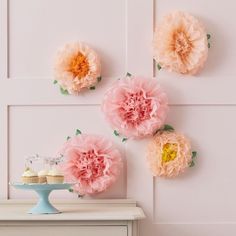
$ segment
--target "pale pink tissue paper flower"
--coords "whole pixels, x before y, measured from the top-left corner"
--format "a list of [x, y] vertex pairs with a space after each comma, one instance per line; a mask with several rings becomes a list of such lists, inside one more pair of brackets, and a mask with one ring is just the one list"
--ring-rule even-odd
[[161, 88], [156, 79], [148, 79], [141, 77], [131, 77], [127, 76], [127, 77], [117, 80], [109, 90], [105, 94], [102, 105], [102, 110], [104, 113], [107, 120], [118, 133], [128, 138], [141, 138], [150, 136], [158, 129], [162, 127], [166, 119], [168, 108], [168, 102], [166, 93]]
[[165, 68], [170, 71], [172, 71], [183, 74], [188, 74], [193, 75], [199, 72], [203, 67], [205, 63], [208, 56], [208, 47], [207, 34], [205, 29], [201, 22], [197, 19], [191, 15], [185, 12], [175, 11], [171, 13], [166, 15], [156, 28], [154, 35], [153, 42], [154, 58], [159, 65], [163, 68]]
[[63, 89], [68, 91], [68, 93], [77, 95], [81, 90], [85, 88], [89, 88], [95, 85], [98, 81], [98, 79], [101, 75], [101, 63], [99, 58], [96, 52], [91, 48], [87, 44], [79, 42], [75, 42], [73, 43], [69, 43], [65, 45], [60, 49], [58, 50], [55, 62], [54, 70], [55, 74], [54, 78]]
[[121, 169], [123, 165], [121, 154], [111, 141], [101, 136], [93, 135], [81, 134], [81, 135], [70, 138], [63, 146], [59, 151], [60, 154], [64, 156], [64, 162], [61, 166], [65, 174], [65, 180], [68, 181], [76, 182], [73, 188], [76, 193], [77, 191], [80, 195], [89, 194], [93, 194], [98, 193], [104, 191], [114, 183], [117, 179], [120, 173]]

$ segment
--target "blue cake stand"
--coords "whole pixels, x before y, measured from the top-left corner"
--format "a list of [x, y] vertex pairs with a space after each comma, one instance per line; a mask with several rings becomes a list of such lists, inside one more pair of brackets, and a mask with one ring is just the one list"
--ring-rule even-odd
[[39, 199], [37, 203], [32, 209], [27, 212], [30, 214], [55, 214], [62, 213], [54, 207], [49, 201], [49, 194], [54, 190], [59, 190], [68, 189], [74, 184], [69, 183], [55, 184], [33, 184], [15, 183], [10, 184], [13, 185], [15, 188], [25, 190], [34, 190], [38, 195]]

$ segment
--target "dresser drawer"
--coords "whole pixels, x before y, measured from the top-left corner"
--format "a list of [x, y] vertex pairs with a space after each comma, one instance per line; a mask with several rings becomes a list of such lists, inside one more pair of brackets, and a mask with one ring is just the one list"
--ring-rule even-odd
[[103, 226], [101, 225], [97, 226], [93, 225], [87, 226], [45, 226], [32, 226], [28, 225], [26, 226], [22, 226], [16, 225], [18, 226], [1, 226], [0, 229], [0, 235], [3, 236], [23, 236], [27, 235], [42, 236], [127, 236], [128, 232], [127, 226], [119, 226], [115, 225]]

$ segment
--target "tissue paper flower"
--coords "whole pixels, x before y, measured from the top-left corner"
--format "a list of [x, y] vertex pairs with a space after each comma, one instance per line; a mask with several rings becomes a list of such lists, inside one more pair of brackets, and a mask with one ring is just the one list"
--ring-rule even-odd
[[78, 183], [74, 185], [73, 190], [81, 195], [88, 194], [93, 194], [101, 192], [107, 189], [110, 185], [116, 181], [120, 172], [122, 165], [122, 160], [120, 152], [116, 149], [111, 141], [101, 136], [81, 134], [81, 135], [73, 137], [67, 140], [67, 141], [61, 149], [59, 153], [64, 156], [64, 163], [61, 165], [65, 175], [65, 180], [70, 182], [74, 182]]
[[183, 172], [191, 165], [192, 159], [192, 155], [195, 154], [196, 156], [196, 152], [191, 153], [191, 147], [189, 142], [187, 138], [181, 134], [174, 132], [165, 131], [161, 131], [156, 134], [151, 141], [148, 146], [147, 160], [153, 176], [167, 177], [171, 178], [177, 176]]
[[88, 45], [83, 43], [77, 42], [75, 43], [69, 43], [59, 50], [57, 54], [55, 65], [54, 70], [55, 68], [55, 81], [61, 86], [61, 90], [70, 94], [78, 94], [82, 89], [86, 88], [90, 88], [94, 86], [98, 82], [101, 75], [101, 65], [100, 60], [98, 56], [95, 51], [91, 49]]
[[163, 91], [158, 83], [156, 79], [147, 79], [140, 77], [134, 77], [126, 76], [126, 77], [116, 81], [114, 84], [106, 93], [103, 101], [102, 108], [107, 120], [119, 135], [120, 134], [128, 138], [140, 138], [150, 136], [158, 129], [162, 126], [165, 121], [167, 113], [168, 108], [167, 99], [167, 95]]
[[153, 42], [154, 52], [154, 57], [158, 64], [158, 68], [165, 68], [171, 71], [184, 74], [189, 74], [193, 75], [197, 73], [204, 65], [208, 55], [208, 47], [207, 34], [204, 27], [196, 18], [185, 12], [176, 11], [165, 16], [160, 25], [156, 29], [154, 36]]

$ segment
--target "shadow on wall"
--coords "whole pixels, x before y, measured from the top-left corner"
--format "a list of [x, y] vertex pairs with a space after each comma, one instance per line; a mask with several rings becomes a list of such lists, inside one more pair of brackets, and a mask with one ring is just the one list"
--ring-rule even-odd
[[204, 23], [207, 33], [211, 35], [211, 37], [209, 41], [210, 45], [208, 57], [206, 64], [206, 65], [201, 72], [201, 74], [205, 76], [203, 77], [207, 77], [210, 75], [214, 73], [223, 65], [224, 61], [226, 62], [228, 60], [224, 60], [230, 52], [230, 47], [225, 47], [225, 45], [229, 45], [230, 42], [228, 42], [227, 38], [223, 32], [225, 31], [219, 27], [218, 29], [218, 25], [210, 19], [209, 18], [205, 18], [199, 17], [200, 21]]

